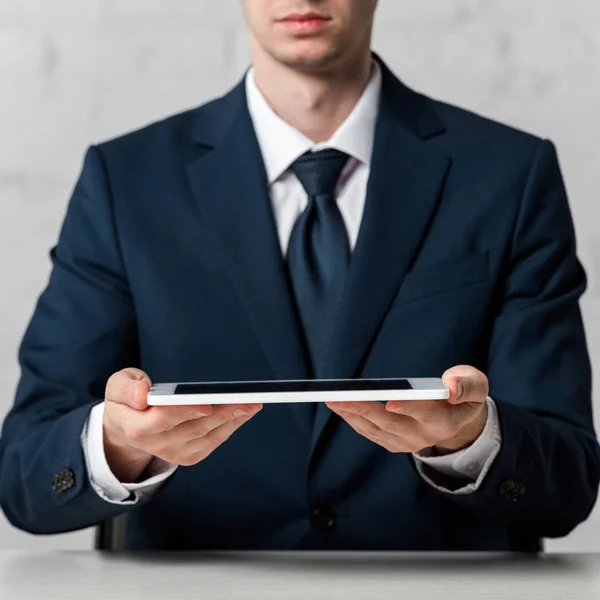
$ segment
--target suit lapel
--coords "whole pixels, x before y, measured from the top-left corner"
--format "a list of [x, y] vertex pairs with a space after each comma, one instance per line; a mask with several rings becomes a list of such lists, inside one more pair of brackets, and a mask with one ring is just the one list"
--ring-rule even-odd
[[[202, 134], [202, 142], [210, 148], [186, 167], [193, 195], [204, 219], [208, 219], [218, 240], [230, 279], [248, 316], [276, 379], [305, 379], [309, 377], [309, 364], [279, 241], [268, 193], [268, 184], [262, 157], [248, 109], [243, 85], [241, 83], [220, 105], [216, 103], [203, 113], [204, 119], [195, 129]], [[301, 426], [309, 431], [308, 412], [301, 405], [292, 409]]]
[[[442, 132], [443, 127], [424, 98], [405, 88], [382, 64], [383, 82], [381, 105], [377, 123], [366, 202], [358, 238], [350, 266], [344, 298], [336, 323], [324, 371], [324, 378], [353, 378], [357, 371], [417, 251], [435, 211], [449, 167], [449, 158], [429, 148], [423, 139]], [[324, 428], [334, 414], [325, 406], [319, 406], [311, 441], [311, 453], [315, 449]]]
[[[450, 165], [450, 159], [431, 148], [425, 141], [444, 132], [444, 127], [428, 100], [403, 86], [376, 55], [383, 71], [383, 87], [364, 213], [348, 276], [344, 298], [334, 329], [330, 350], [323, 372], [323, 378], [354, 378], [416, 253], [434, 215]], [[276, 379], [306, 379], [311, 377], [311, 367], [278, 239], [276, 226], [268, 194], [268, 184], [260, 150], [247, 106], [244, 86], [242, 82], [227, 96], [198, 110], [193, 133], [195, 141], [204, 146], [204, 151], [186, 166], [193, 195], [203, 218], [209, 221], [220, 245], [226, 268]], [[312, 455], [332, 414], [327, 407], [319, 406], [311, 436], [310, 450]], [[300, 425], [308, 431], [309, 412], [301, 405], [289, 405]]]

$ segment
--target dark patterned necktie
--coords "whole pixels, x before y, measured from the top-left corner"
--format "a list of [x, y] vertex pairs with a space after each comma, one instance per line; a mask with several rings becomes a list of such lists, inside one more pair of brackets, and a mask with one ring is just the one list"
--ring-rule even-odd
[[345, 225], [335, 199], [335, 190], [342, 171], [350, 156], [336, 150], [324, 150], [314, 153], [308, 152], [295, 161], [291, 168], [303, 186], [308, 196], [308, 204], [295, 226], [290, 239], [287, 259], [292, 284], [311, 357], [314, 375], [318, 378], [323, 367], [350, 260], [350, 250]]

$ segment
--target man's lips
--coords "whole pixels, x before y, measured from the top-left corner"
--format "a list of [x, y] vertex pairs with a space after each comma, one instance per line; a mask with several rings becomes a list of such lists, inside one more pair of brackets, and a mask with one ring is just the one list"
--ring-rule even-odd
[[290, 29], [297, 32], [314, 32], [326, 27], [330, 19], [316, 13], [309, 13], [305, 14], [293, 14], [279, 20], [278, 22]]

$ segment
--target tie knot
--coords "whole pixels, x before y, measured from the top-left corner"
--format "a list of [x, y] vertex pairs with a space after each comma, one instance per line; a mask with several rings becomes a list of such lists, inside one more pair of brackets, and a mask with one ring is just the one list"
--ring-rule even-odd
[[299, 158], [291, 165], [291, 169], [298, 178], [309, 197], [324, 196], [324, 195], [333, 196], [340, 176], [343, 169], [347, 163], [349, 156], [341, 151], [330, 149], [317, 152], [307, 152]]

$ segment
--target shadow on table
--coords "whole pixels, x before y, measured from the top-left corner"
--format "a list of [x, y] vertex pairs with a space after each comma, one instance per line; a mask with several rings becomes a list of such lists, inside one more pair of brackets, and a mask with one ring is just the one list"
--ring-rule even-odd
[[271, 571], [278, 568], [286, 570], [308, 570], [313, 571], [347, 568], [354, 572], [409, 571], [413, 575], [421, 571], [424, 573], [465, 571], [471, 569], [492, 573], [497, 571], [549, 573], [573, 572], [588, 570], [592, 556], [582, 554], [564, 555], [543, 554], [535, 555], [473, 553], [463, 554], [413, 553], [409, 554], [386, 552], [330, 552], [322, 551], [290, 552], [286, 551], [272, 552], [249, 551], [243, 552], [208, 552], [126, 553], [105, 555], [107, 560], [117, 562], [121, 561], [141, 564], [180, 565], [200, 564], [239, 565], [258, 568], [265, 566]]

